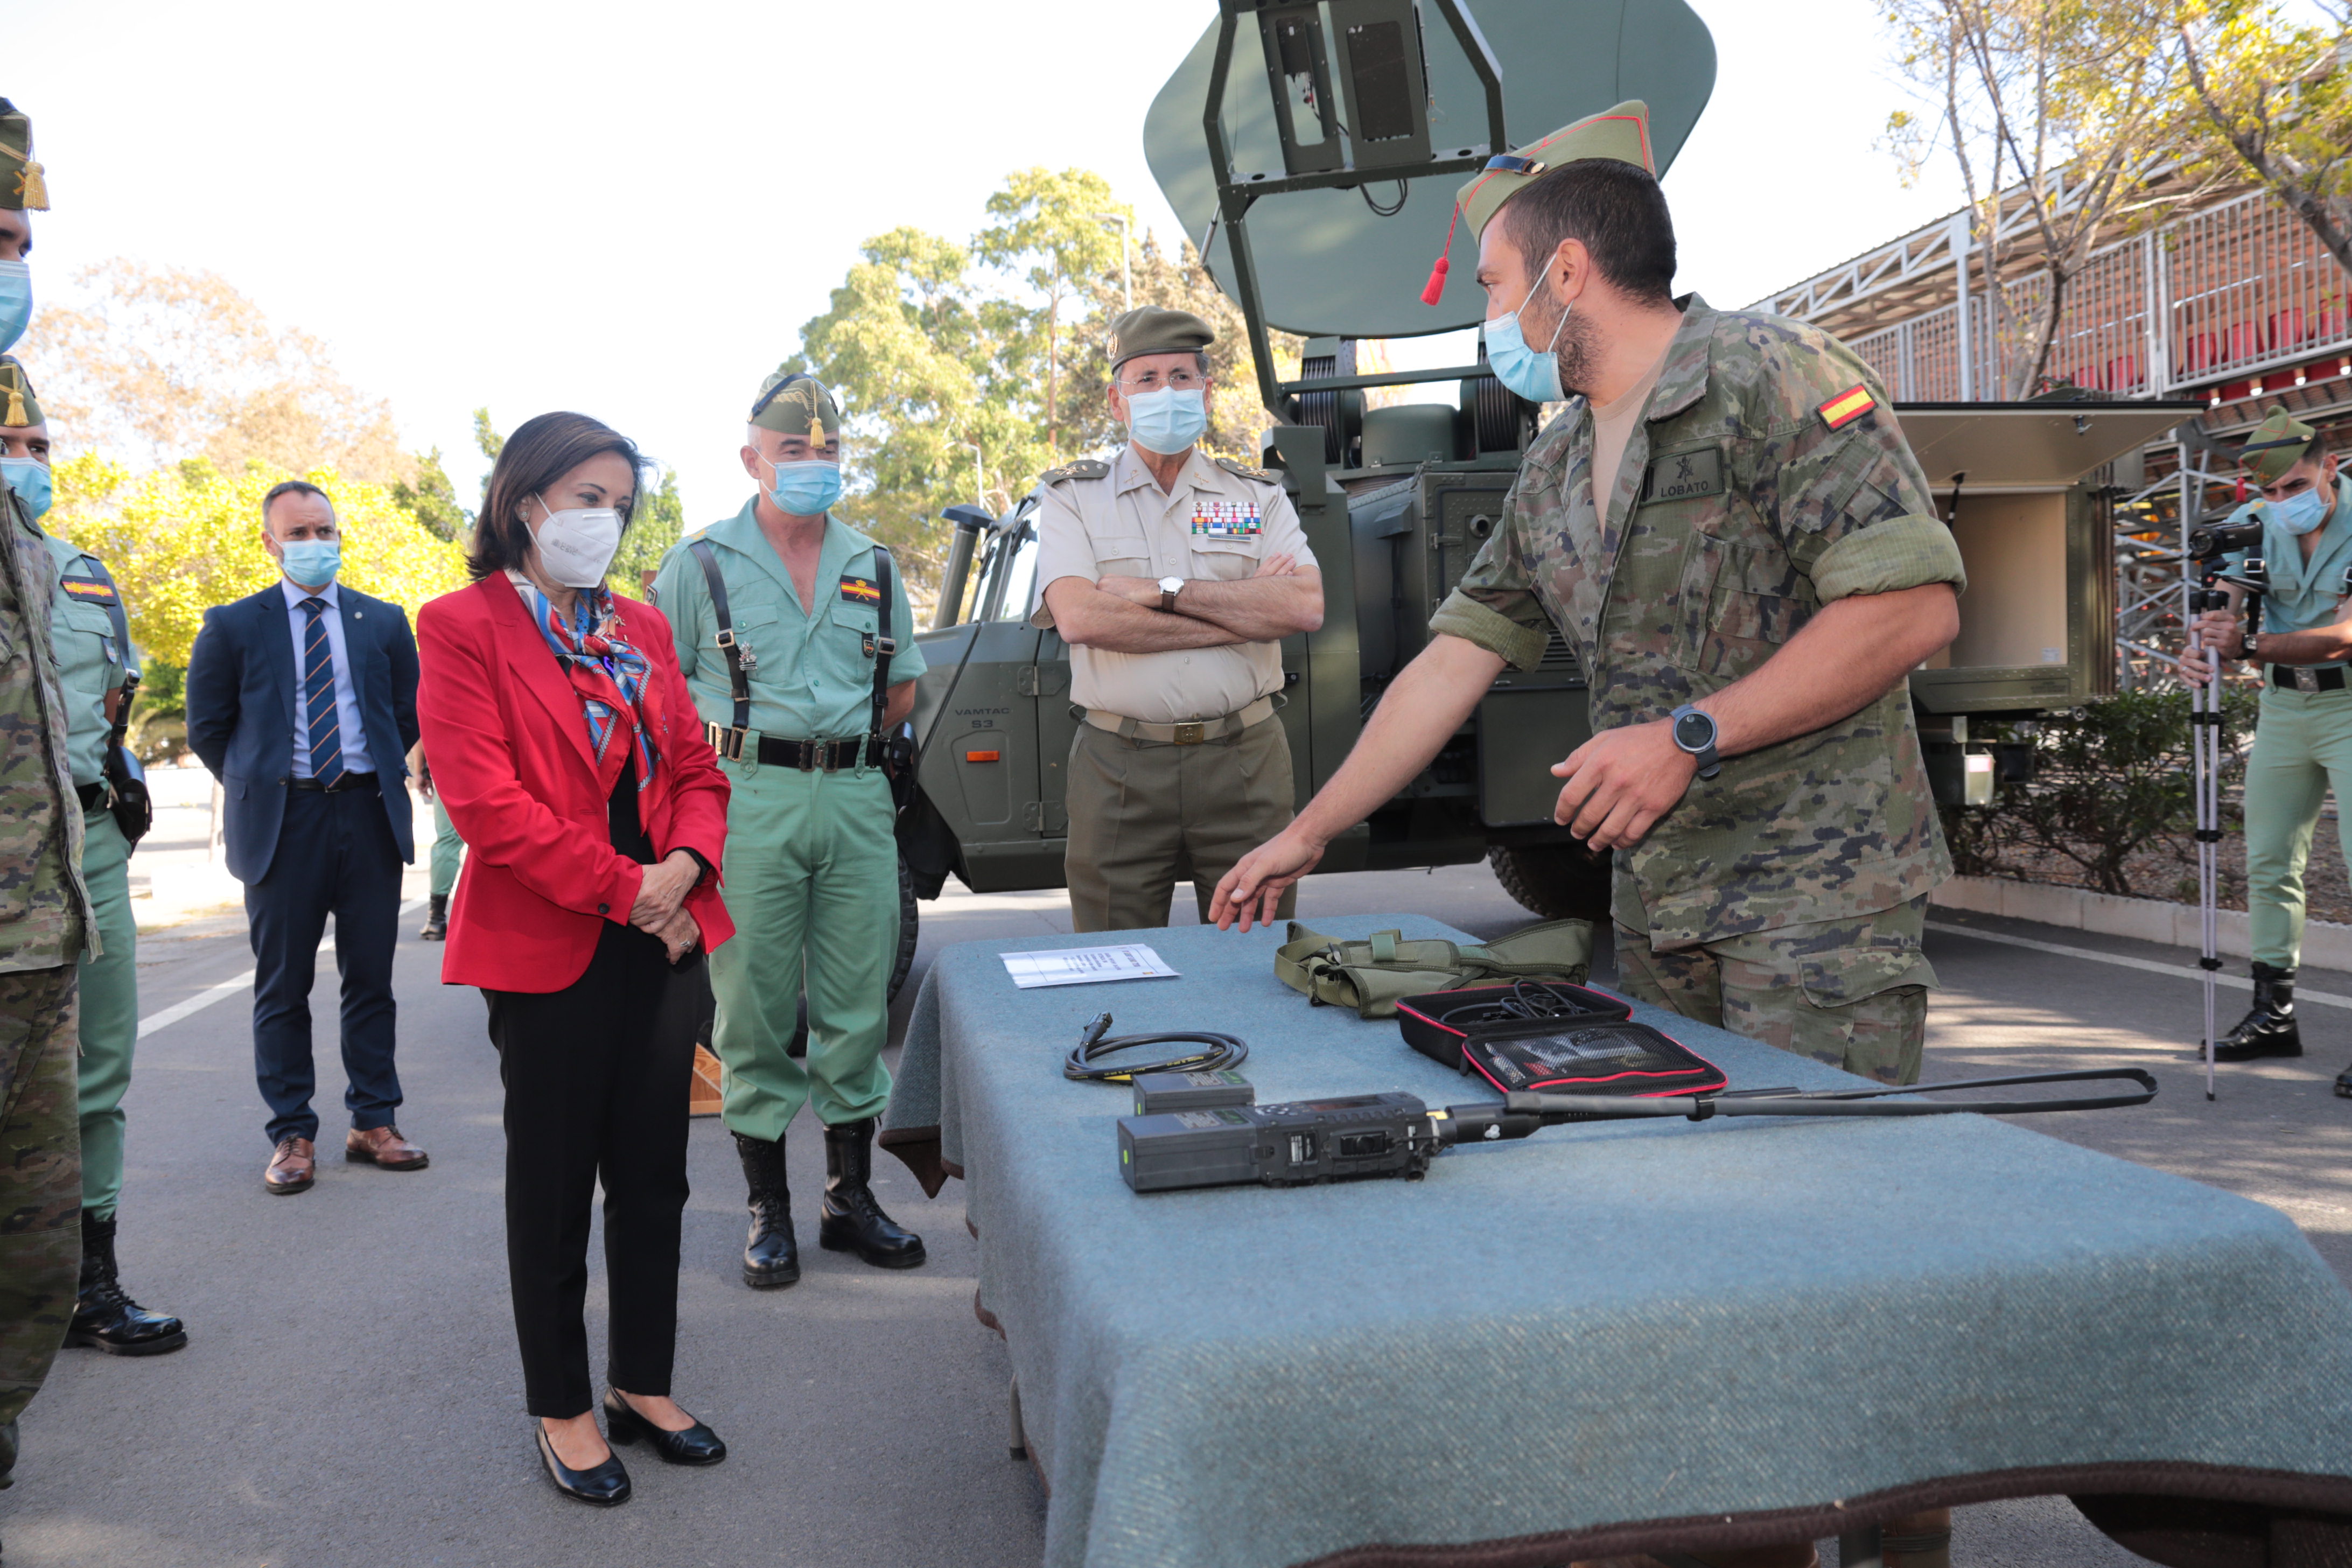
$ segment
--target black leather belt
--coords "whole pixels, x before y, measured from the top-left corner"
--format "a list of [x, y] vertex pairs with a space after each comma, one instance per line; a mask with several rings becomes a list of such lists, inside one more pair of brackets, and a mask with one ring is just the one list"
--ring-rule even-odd
[[[843, 771], [857, 767], [868, 736], [829, 741], [789, 740], [762, 736], [758, 741], [754, 759], [760, 766], [789, 767], [803, 771]], [[711, 744], [723, 759], [743, 760], [745, 731], [706, 722], [706, 733]]]
[[2310, 693], [2341, 690], [2346, 687], [2346, 670], [2340, 667], [2294, 667], [2273, 664], [2270, 667], [2271, 683], [2281, 689]]
[[373, 772], [362, 773], [345, 773], [330, 784], [323, 784], [314, 778], [289, 778], [285, 782], [288, 788], [294, 791], [322, 793], [342, 793], [359, 790], [375, 790], [378, 786], [377, 775]]
[[77, 785], [77, 792], [80, 806], [87, 813], [97, 809], [106, 803], [109, 795], [108, 785], [100, 784]]

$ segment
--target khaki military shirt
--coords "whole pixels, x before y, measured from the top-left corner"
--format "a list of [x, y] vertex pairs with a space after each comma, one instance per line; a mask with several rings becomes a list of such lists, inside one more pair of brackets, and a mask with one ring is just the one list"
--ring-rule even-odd
[[58, 574], [47, 537], [11, 489], [0, 482], [0, 972], [50, 968], [79, 961], [86, 942], [96, 952], [96, 934], [80, 871], [84, 819], [74, 791], [68, 756], [67, 707], [51, 624]]
[[[1302, 570], [1318, 567], [1296, 512], [1277, 479], [1232, 470], [1194, 449], [1165, 494], [1130, 446], [1107, 465], [1087, 462], [1055, 470], [1041, 486], [1035, 529], [1040, 542], [1030, 624], [1052, 628], [1044, 590], [1057, 579], [1076, 576], [1093, 583], [1107, 575], [1233, 581], [1251, 577], [1265, 558], [1287, 553]], [[1082, 646], [1070, 647], [1073, 702], [1148, 722], [1180, 722], [1222, 717], [1281, 689], [1280, 643], [1262, 642], [1134, 655]]]
[[[733, 517], [693, 534], [667, 551], [656, 578], [653, 597], [672, 626], [677, 658], [704, 720], [731, 726], [733, 707], [728, 655], [716, 644], [717, 624], [704, 571], [689, 546], [696, 539], [709, 542], [719, 562], [737, 638], [750, 666], [751, 728], [760, 735], [792, 741], [847, 739], [871, 729], [880, 595], [872, 539], [829, 517], [815, 574], [814, 608], [804, 608], [782, 560], [760, 529], [752, 500]], [[897, 645], [887, 679], [891, 687], [917, 678], [926, 670], [902, 579], [893, 564], [891, 634]]]
[[[1579, 398], [1531, 446], [1496, 530], [1431, 623], [1529, 669], [1555, 626], [1589, 671], [1593, 731], [1657, 720], [1760, 668], [1822, 605], [1846, 595], [1965, 581], [1959, 555], [1873, 372], [1844, 346], [1811, 327], [1766, 315], [1715, 311], [1694, 295], [1602, 508], [1593, 497], [1590, 411]], [[1617, 862], [1617, 914], [1664, 949], [1788, 925], [1873, 914], [1925, 893], [1950, 875], [1904, 682], [1885, 696], [1825, 729], [1726, 761]], [[1872, 402], [1864, 413], [1839, 401], [1859, 387]]]
[[119, 593], [95, 558], [55, 535], [47, 537], [50, 556], [59, 579], [52, 611], [67, 712], [68, 759], [73, 782], [78, 787], [103, 783], [107, 741], [113, 728], [106, 714], [109, 699], [122, 687], [135, 663], [134, 654], [119, 639], [110, 607], [120, 604]]

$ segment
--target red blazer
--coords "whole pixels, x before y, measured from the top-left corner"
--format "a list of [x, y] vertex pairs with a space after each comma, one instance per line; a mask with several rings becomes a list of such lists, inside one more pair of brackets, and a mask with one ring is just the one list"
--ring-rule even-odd
[[[584, 974], [605, 922], [626, 923], [644, 870], [611, 847], [607, 792], [599, 784], [582, 703], [508, 578], [500, 574], [424, 605], [417, 616], [421, 673], [416, 707], [434, 786], [469, 852], [449, 918], [443, 972], [444, 982], [534, 994], [562, 990]], [[690, 847], [716, 868], [723, 863], [730, 791], [677, 661], [670, 626], [652, 605], [615, 596], [626, 635], [650, 663], [646, 708], [664, 776], [640, 798], [644, 827], [658, 857]], [[734, 931], [713, 876], [686, 900], [709, 951]]]

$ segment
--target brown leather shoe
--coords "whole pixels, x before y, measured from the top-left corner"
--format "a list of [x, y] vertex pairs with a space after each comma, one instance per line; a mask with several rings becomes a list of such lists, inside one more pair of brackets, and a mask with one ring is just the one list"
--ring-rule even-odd
[[264, 1176], [265, 1188], [270, 1193], [284, 1195], [304, 1192], [313, 1185], [315, 1178], [315, 1151], [312, 1140], [290, 1136], [278, 1144]]
[[345, 1155], [348, 1162], [373, 1163], [385, 1170], [412, 1171], [424, 1169], [430, 1163], [426, 1151], [406, 1140], [394, 1125], [375, 1129], [350, 1131], [346, 1140]]

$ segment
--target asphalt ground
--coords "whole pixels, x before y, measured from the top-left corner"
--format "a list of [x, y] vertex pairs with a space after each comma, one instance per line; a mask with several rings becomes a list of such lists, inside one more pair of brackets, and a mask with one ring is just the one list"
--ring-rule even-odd
[[[268, 1144], [249, 1066], [249, 993], [233, 988], [143, 1037], [133, 1085], [121, 1256], [134, 1295], [190, 1322], [189, 1348], [146, 1361], [69, 1350], [26, 1415], [16, 1488], [0, 1496], [0, 1536], [11, 1568], [381, 1568], [382, 1564], [1029, 1565], [1039, 1561], [1045, 1501], [1030, 1468], [1006, 1456], [1007, 1358], [971, 1311], [977, 1264], [955, 1182], [929, 1202], [894, 1159], [877, 1155], [884, 1205], [925, 1237], [930, 1262], [906, 1274], [872, 1269], [813, 1245], [822, 1148], [798, 1130], [788, 1144], [805, 1272], [796, 1288], [754, 1294], [735, 1272], [743, 1224], [737, 1162], [716, 1118], [693, 1124], [676, 1395], [730, 1441], [730, 1459], [712, 1470], [671, 1469], [627, 1449], [637, 1492], [626, 1508], [595, 1511], [555, 1496], [533, 1455], [511, 1335], [502, 1250], [500, 1093], [478, 994], [437, 984], [438, 947], [414, 939], [412, 916], [398, 963], [405, 1130], [434, 1154], [428, 1172], [394, 1175], [325, 1155], [314, 1190], [285, 1199], [261, 1190]], [[2331, 1076], [2352, 1057], [2352, 1007], [2305, 1005], [2308, 1059], [2224, 1069], [2220, 1099], [2207, 1103], [2191, 1050], [2202, 1011], [2191, 957], [2177, 950], [1938, 910], [1928, 946], [1944, 984], [1931, 1006], [1930, 1079], [2117, 1063], [2149, 1068], [2164, 1085], [2157, 1104], [2137, 1110], [2034, 1119], [2034, 1129], [2222, 1186], [2289, 1213], [2338, 1271], [2352, 1276], [2352, 1103], [2330, 1093]], [[1303, 892], [1302, 917], [1411, 910], [1489, 937], [1528, 921], [1482, 867], [1315, 878]], [[2139, 1561], [2100, 1537], [2061, 1499], [1960, 1510], [1954, 1560], [1964, 1568], [2074, 1568]], [[251, 968], [241, 920], [231, 916], [142, 938], [142, 1017], [158, 1018]], [[948, 942], [1067, 930], [1059, 895], [951, 896], [926, 905], [917, 973]], [[339, 1136], [341, 1074], [331, 1046], [319, 1060], [328, 1139]], [[2352, 998], [2352, 975], [2305, 972], [2304, 989]], [[322, 1022], [335, 1011], [331, 965], [312, 1003]], [[593, 1333], [603, 1297], [599, 1258], [589, 1295]], [[2225, 1016], [2243, 1009], [2243, 987], [2221, 991]]]

